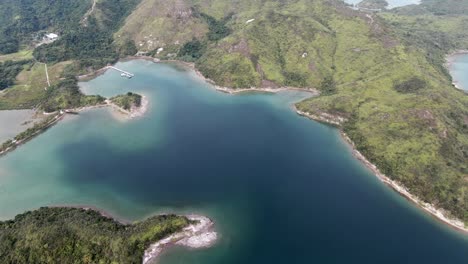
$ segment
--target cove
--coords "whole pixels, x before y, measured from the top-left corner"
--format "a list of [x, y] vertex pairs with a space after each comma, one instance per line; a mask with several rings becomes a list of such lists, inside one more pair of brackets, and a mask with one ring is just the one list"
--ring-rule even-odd
[[80, 84], [84, 92], [108, 96], [130, 91], [146, 95], [151, 103], [145, 117], [131, 120], [116, 119], [111, 109], [97, 109], [71, 116], [13, 152], [0, 159], [0, 218], [8, 219], [26, 210], [48, 205], [93, 205], [121, 218], [136, 220], [161, 212], [197, 213], [209, 216], [214, 220], [221, 237], [217, 245], [209, 249], [194, 251], [174, 247], [165, 253], [159, 262], [164, 264], [265, 263], [466, 263], [468, 256], [467, 236], [440, 223], [384, 185], [351, 155], [351, 151], [336, 129], [298, 116], [291, 108], [291, 104], [305, 97], [303, 93], [294, 91], [271, 94], [250, 93], [239, 95], [228, 95], [216, 91], [190, 71], [168, 64], [155, 64], [141, 59], [117, 64], [119, 68], [135, 73], [134, 79], [121, 78], [119, 73], [110, 71], [91, 81]]
[[468, 53], [464, 52], [465, 53], [458, 53], [453, 55], [448, 58], [448, 68], [454, 80], [454, 83], [457, 87], [458, 88], [468, 92]]

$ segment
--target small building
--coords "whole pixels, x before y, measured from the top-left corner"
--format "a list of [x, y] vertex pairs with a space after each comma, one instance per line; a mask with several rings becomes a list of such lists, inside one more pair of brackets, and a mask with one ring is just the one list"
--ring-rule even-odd
[[45, 39], [49, 41], [54, 41], [58, 39], [58, 35], [54, 33], [49, 33], [45, 35]]

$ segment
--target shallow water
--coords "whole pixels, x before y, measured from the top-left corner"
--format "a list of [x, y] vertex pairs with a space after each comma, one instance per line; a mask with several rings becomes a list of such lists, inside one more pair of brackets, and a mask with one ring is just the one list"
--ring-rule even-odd
[[65, 120], [0, 160], [0, 218], [7, 219], [25, 210], [47, 205], [94, 205], [122, 218], [136, 220], [159, 212], [202, 213], [214, 219], [221, 238], [216, 247], [196, 251], [173, 247], [160, 259], [162, 264], [268, 263], [468, 263], [468, 242], [466, 236], [436, 221], [383, 184], [356, 160], [336, 129], [303, 118], [295, 114], [289, 104], [307, 95], [297, 92], [287, 92], [275, 95], [253, 93], [235, 96], [221, 93], [196, 78], [193, 73], [165, 64], [155, 64], [145, 61], [130, 61], [116, 66], [136, 74], [130, 81], [111, 71], [81, 86], [84, 91], [108, 96], [129, 91], [145, 94], [151, 102], [149, 112], [141, 119], [117, 121], [108, 109], [92, 110]]
[[33, 127], [34, 121], [38, 121], [33, 117], [36, 111], [32, 110], [11, 110], [7, 111], [0, 111], [0, 144], [6, 141], [6, 140], [14, 138], [16, 135], [30, 127]]
[[449, 68], [451, 74], [455, 82], [459, 88], [464, 90], [468, 92], [468, 54], [457, 54], [459, 55], [454, 55], [453, 58], [449, 58], [452, 62]]

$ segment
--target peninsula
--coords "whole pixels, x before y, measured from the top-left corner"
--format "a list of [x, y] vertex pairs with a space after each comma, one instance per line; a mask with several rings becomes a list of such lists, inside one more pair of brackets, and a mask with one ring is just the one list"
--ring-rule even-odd
[[[78, 88], [79, 76], [86, 78], [124, 58], [143, 57], [158, 61], [181, 61], [191, 64], [206, 80], [210, 80], [221, 91], [231, 93], [247, 91], [278, 91], [284, 89], [302, 89], [317, 94], [295, 105], [298, 114], [339, 127], [347, 141], [353, 146], [353, 153], [384, 182], [443, 221], [464, 231], [468, 220], [468, 97], [466, 93], [453, 87], [453, 80], [446, 68], [446, 56], [456, 51], [468, 49], [468, 0], [447, 0], [442, 3], [432, 0], [422, 0], [420, 4], [387, 10], [387, 1], [367, 0], [362, 3], [363, 8], [355, 9], [339, 0], [296, 1], [292, 0], [240, 1], [214, 0], [123, 0], [79, 1], [72, 4], [68, 1], [37, 0], [31, 3], [23, 1], [3, 1], [0, 5], [0, 109], [31, 109], [54, 114], [0, 147], [0, 154], [13, 149], [57, 122], [65, 112], [111, 105], [132, 116], [140, 116], [148, 106], [145, 96], [129, 93], [108, 99], [98, 95], [84, 95]], [[172, 231], [181, 232], [191, 220], [186, 218], [170, 218], [181, 223]], [[40, 209], [35, 214], [54, 220], [54, 209]], [[140, 258], [149, 245], [151, 238], [136, 246]], [[166, 244], [161, 242], [152, 247], [156, 253]], [[84, 214], [80, 211], [61, 209], [67, 214]], [[18, 217], [18, 221], [28, 218], [29, 213]], [[113, 222], [115, 230], [126, 229]], [[12, 227], [6, 221], [1, 227]]]
[[85, 208], [49, 207], [43, 208], [16, 216], [14, 220], [0, 222], [0, 263], [73, 263], [77, 261], [81, 263], [148, 263], [149, 259], [154, 260], [163, 248], [175, 243], [195, 248], [211, 246], [216, 239], [216, 233], [212, 230], [213, 222], [206, 217], [196, 216], [159, 215], [132, 224], [120, 222], [110, 218], [93, 209]]

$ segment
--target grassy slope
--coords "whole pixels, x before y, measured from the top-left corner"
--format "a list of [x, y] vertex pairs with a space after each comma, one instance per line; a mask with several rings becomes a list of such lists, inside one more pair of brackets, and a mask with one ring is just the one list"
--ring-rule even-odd
[[190, 6], [184, 1], [180, 0], [172, 1], [150, 0], [148, 1], [142, 1], [135, 11], [126, 19], [125, 26], [120, 29], [114, 36], [117, 42], [121, 43], [128, 39], [135, 41], [139, 50], [148, 51], [162, 47], [166, 48], [177, 42], [184, 43], [195, 37], [202, 38], [207, 32], [207, 26], [203, 24], [200, 19], [191, 19], [191, 13]]
[[[45, 88], [47, 87], [45, 68], [44, 64], [40, 63], [36, 63], [30, 68], [26, 67], [17, 77], [17, 81], [16, 85], [3, 91], [0, 95], [0, 110], [15, 109], [30, 109], [35, 107], [43, 100], [46, 94]], [[71, 62], [62, 62], [54, 65], [49, 65], [48, 69], [51, 85], [57, 84], [60, 78], [60, 76], [63, 70]]]
[[[404, 40], [397, 36], [392, 37], [397, 41], [392, 45], [388, 45], [386, 38], [392, 35], [376, 28], [379, 23], [381, 28], [386, 28], [385, 22], [379, 21], [379, 17], [373, 16], [375, 23], [370, 27], [363, 25], [363, 21], [344, 21], [340, 19], [331, 19], [330, 23], [337, 35], [338, 47], [335, 57], [336, 65], [335, 79], [338, 86], [338, 94], [308, 100], [299, 104], [298, 108], [305, 111], [343, 114], [351, 120], [345, 125], [345, 130], [361, 151], [385, 173], [392, 178], [400, 181], [414, 193], [426, 201], [434, 203], [467, 222], [468, 218], [468, 197], [464, 194], [468, 186], [466, 179], [468, 175], [468, 98], [463, 92], [453, 89], [448, 78], [439, 65], [434, 65], [429, 62], [419, 45], [404, 45]], [[426, 81], [426, 87], [414, 93], [402, 93], [395, 90], [393, 86], [416, 76]], [[360, 53], [352, 52], [356, 47], [362, 49]], [[442, 63], [439, 58], [437, 62]]]
[[[385, 173], [405, 184], [411, 191], [425, 200], [447, 209], [453, 214], [468, 222], [468, 199], [466, 195], [468, 170], [468, 97], [451, 86], [449, 78], [443, 69], [441, 57], [431, 58], [422, 34], [409, 39], [403, 35], [402, 20], [390, 21], [376, 15], [368, 15], [351, 10], [338, 1], [314, 1], [300, 0], [278, 1], [253, 1], [193, 0], [190, 6], [219, 20], [234, 12], [227, 24], [233, 31], [230, 35], [216, 42], [207, 42], [206, 38], [195, 35], [186, 38], [196, 37], [207, 43], [206, 51], [196, 63], [201, 72], [221, 85], [233, 87], [268, 86], [293, 86], [322, 88], [323, 80], [332, 78], [336, 86], [336, 93], [306, 100], [298, 104], [298, 108], [308, 112], [337, 114], [349, 119], [344, 128], [360, 150]], [[425, 87], [412, 93], [397, 92], [394, 86], [417, 76], [426, 83]], [[162, 22], [157, 23], [183, 23], [172, 18], [170, 13], [153, 13], [151, 18]], [[443, 27], [459, 27], [464, 18], [454, 17]], [[137, 27], [133, 27], [130, 36], [135, 39], [141, 34]], [[188, 34], [192, 31], [191, 22], [182, 22], [188, 26], [181, 29]], [[144, 0], [140, 7], [146, 2], [161, 3], [157, 0]], [[137, 8], [134, 15], [136, 21], [141, 9]], [[198, 17], [192, 16], [184, 19], [198, 21]], [[121, 30], [126, 30], [132, 23], [127, 22]], [[246, 25], [248, 19], [256, 20]], [[174, 40], [168, 37], [168, 43]]]
[[[36, 62], [31, 69], [24, 69], [17, 77], [16, 85], [0, 93], [0, 110], [13, 109], [28, 109], [38, 107], [50, 111], [59, 109], [79, 107], [84, 105], [97, 103], [101, 98], [83, 96], [71, 82], [75, 82], [73, 75], [77, 75], [93, 68], [100, 68], [109, 61], [116, 61], [119, 54], [115, 51], [115, 47], [112, 43], [112, 34], [118, 26], [120, 21], [130, 12], [139, 0], [98, 0], [93, 12], [88, 18], [87, 22], [94, 21], [92, 25], [80, 22], [91, 6], [92, 1], [89, 0], [71, 4], [66, 0], [55, 1], [45, 0], [35, 1], [34, 5], [29, 5], [29, 12], [21, 11], [22, 5], [26, 5], [29, 0], [15, 1], [8, 0], [0, 6], [5, 8], [0, 11], [1, 14], [11, 13], [16, 16], [3, 16], [0, 20], [5, 22], [3, 26], [12, 31], [24, 27], [28, 28], [11, 37], [24, 41], [24, 47], [30, 46], [34, 30], [57, 30], [61, 35], [59, 40], [49, 45], [43, 45], [36, 49], [33, 54], [27, 49], [16, 53], [0, 56], [0, 61], [7, 60], [15, 61], [36, 56], [35, 60], [49, 61], [49, 73], [53, 87], [45, 92], [46, 82], [44, 65]], [[22, 20], [15, 20], [17, 14], [23, 14]], [[43, 12], [50, 4], [49, 11]], [[40, 21], [34, 24], [35, 19]], [[38, 27], [34, 29], [31, 24]], [[11, 8], [12, 12], [6, 12]]]
[[33, 51], [28, 49], [23, 49], [25, 50], [21, 50], [15, 53], [4, 55], [0, 55], [0, 62], [4, 62], [9, 60], [13, 61], [28, 60], [33, 59]]
[[413, 43], [426, 48], [430, 52], [429, 56], [431, 57], [439, 64], [443, 61], [445, 54], [452, 50], [461, 49], [468, 49], [468, 14], [468, 0], [450, 0], [444, 1], [444, 4], [440, 4], [436, 1], [430, 0], [424, 0], [421, 5], [405, 7], [390, 12], [380, 13], [380, 16], [393, 25], [408, 42]]
[[146, 220], [129, 225], [125, 225], [105, 217], [94, 211], [70, 208], [41, 208], [41, 209], [16, 216], [15, 220], [0, 222], [0, 263], [7, 263], [135, 263], [141, 263], [145, 249], [152, 243], [170, 234], [179, 231], [190, 223], [186, 218], [173, 215], [152, 217]]

